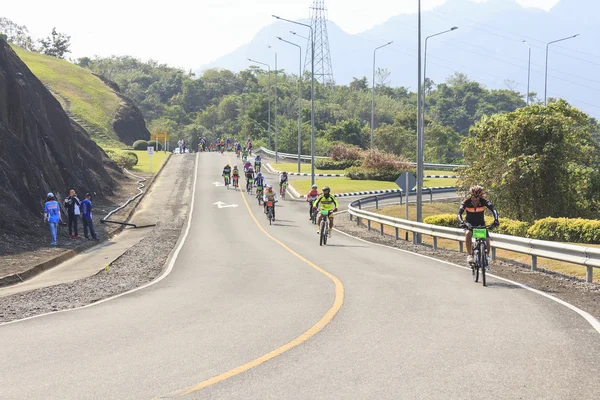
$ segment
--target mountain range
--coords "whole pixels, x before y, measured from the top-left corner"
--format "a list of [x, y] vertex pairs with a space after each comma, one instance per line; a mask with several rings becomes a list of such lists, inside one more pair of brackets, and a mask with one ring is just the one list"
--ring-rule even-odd
[[[527, 82], [528, 50], [523, 39], [531, 46], [531, 71], [530, 90], [543, 100], [544, 94], [545, 49], [548, 42], [577, 34], [577, 38], [550, 45], [548, 69], [548, 97], [562, 97], [594, 116], [600, 116], [600, 80], [596, 72], [600, 66], [600, 52], [597, 45], [600, 41], [600, 32], [595, 25], [599, 22], [600, 0], [561, 0], [547, 12], [539, 9], [523, 7], [514, 0], [489, 0], [480, 4], [467, 0], [450, 0], [442, 5], [422, 14], [423, 43], [427, 36], [458, 26], [457, 30], [429, 39], [427, 53], [427, 77], [436, 82], [442, 82], [455, 72], [461, 72], [491, 88], [510, 88], [526, 94]], [[414, 91], [417, 85], [417, 14], [404, 14], [390, 17], [386, 22], [358, 34], [347, 34], [333, 22], [335, 15], [331, 15], [327, 26], [335, 82], [339, 84], [347, 84], [354, 78], [368, 77], [371, 82], [374, 48], [391, 41], [391, 45], [377, 51], [377, 67], [390, 71], [389, 85], [404, 86]], [[209, 68], [222, 68], [239, 71], [250, 67], [249, 58], [268, 63], [274, 68], [274, 53], [266, 46], [271, 45], [278, 53], [278, 69], [298, 74], [298, 49], [278, 40], [277, 35], [302, 46], [304, 63], [307, 41], [291, 34], [290, 29], [308, 37], [308, 28], [274, 20], [272, 24], [259, 31], [251, 41], [212, 63], [197, 69], [198, 74]]]

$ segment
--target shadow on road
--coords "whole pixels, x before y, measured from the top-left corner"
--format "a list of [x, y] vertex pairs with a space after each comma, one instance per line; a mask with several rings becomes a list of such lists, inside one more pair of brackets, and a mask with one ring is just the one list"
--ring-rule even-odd
[[325, 246], [330, 247], [334, 247], [351, 248], [365, 248], [369, 246], [355, 245], [348, 245], [332, 244], [328, 244]]
[[517, 285], [511, 283], [503, 282], [487, 282], [487, 286], [493, 288], [497, 288], [516, 289], [523, 289], [523, 288]]

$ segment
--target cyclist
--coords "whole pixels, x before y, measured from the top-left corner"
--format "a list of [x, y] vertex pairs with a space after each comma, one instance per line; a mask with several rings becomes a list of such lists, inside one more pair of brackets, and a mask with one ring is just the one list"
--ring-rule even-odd
[[234, 185], [234, 187], [238, 187], [239, 185], [239, 173], [238, 166], [236, 165], [234, 165], [233, 169], [232, 174]]
[[279, 179], [280, 195], [283, 195], [283, 185], [284, 181], [286, 184], [288, 181], [288, 175], [285, 171], [280, 174]]
[[[334, 212], [338, 211], [339, 204], [336, 198], [330, 192], [330, 188], [327, 186], [323, 187], [323, 192], [313, 203], [313, 209], [317, 209], [320, 204], [322, 211], [328, 211], [332, 210]], [[333, 215], [331, 212], [329, 215], [329, 229], [328, 236], [331, 237], [332, 230], [333, 226]], [[318, 227], [317, 233], [320, 234], [320, 224], [324, 215], [320, 213], [317, 225]]]
[[[266, 190], [263, 197], [263, 201], [264, 211], [266, 215], [267, 213], [267, 202], [269, 201], [273, 201], [271, 202], [275, 203], [279, 200], [278, 199], [277, 193], [273, 191], [273, 187], [270, 184], [266, 186]], [[273, 206], [273, 220], [275, 220], [275, 206]]]
[[246, 161], [244, 164], [243, 169], [245, 174], [247, 171], [252, 165], [250, 162], [251, 161]]
[[246, 148], [245, 147], [242, 151], [242, 159], [245, 163], [246, 162], [248, 157], [248, 153]]
[[230, 149], [231, 144], [231, 140], [228, 136], [227, 138], [226, 141], [226, 150], [229, 151]]
[[229, 164], [225, 164], [227, 165], [224, 167], [222, 176], [224, 177], [224, 181], [226, 185], [227, 185], [230, 180], [231, 172], [231, 168]]
[[309, 219], [312, 220], [312, 211], [313, 205], [312, 207], [313, 202], [319, 197], [318, 187], [315, 183], [312, 187], [311, 191], [306, 195], [306, 200], [309, 204]]
[[261, 170], [261, 166], [262, 160], [260, 155], [257, 155], [255, 158], [254, 163], [254, 167], [257, 172], [260, 172]]
[[256, 187], [264, 187], [267, 185], [266, 180], [262, 172], [258, 172], [257, 174], [254, 182]]
[[251, 154], [252, 152], [253, 146], [252, 141], [249, 137], [246, 142], [246, 148], [248, 149], [248, 153]]
[[[462, 228], [465, 228], [465, 240], [468, 254], [467, 259], [467, 263], [473, 263], [474, 261], [472, 253], [472, 227], [485, 226], [484, 214], [486, 207], [492, 212], [494, 219], [493, 226], [498, 226], [499, 224], [498, 218], [499, 218], [497, 210], [493, 206], [492, 202], [487, 199], [481, 185], [475, 185], [470, 188], [470, 195], [462, 201], [457, 215]], [[487, 255], [489, 258], [490, 244], [489, 232], [486, 240], [487, 244]], [[466, 222], [462, 217], [466, 210]]]
[[246, 185], [248, 191], [250, 191], [252, 187], [252, 185], [249, 186], [250, 183], [249, 182], [250, 179], [254, 179], [254, 170], [252, 166], [251, 165], [245, 170], [246, 182], [247, 182]]

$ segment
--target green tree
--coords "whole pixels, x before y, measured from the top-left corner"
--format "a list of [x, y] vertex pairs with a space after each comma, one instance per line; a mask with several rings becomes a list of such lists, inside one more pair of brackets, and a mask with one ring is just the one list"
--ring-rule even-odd
[[16, 45], [24, 48], [31, 51], [35, 51], [35, 45], [33, 40], [29, 33], [28, 28], [24, 25], [19, 25], [12, 21], [4, 17], [0, 17], [0, 32], [5, 40]]
[[554, 217], [587, 217], [596, 218], [600, 209], [600, 147], [591, 135], [598, 133], [598, 127], [586, 114], [571, 106], [562, 99], [547, 106], [534, 105], [511, 112], [482, 118], [471, 130], [469, 136], [463, 140], [462, 145], [466, 163], [470, 165], [460, 172], [459, 186], [464, 190], [473, 184], [482, 184], [488, 191], [502, 214], [524, 221], [532, 221], [549, 216]]
[[56, 28], [53, 28], [51, 35], [43, 39], [39, 39], [40, 47], [40, 51], [44, 54], [52, 56], [63, 59], [66, 54], [70, 52], [70, 41], [71, 37], [65, 34], [56, 31]]
[[326, 138], [330, 141], [338, 141], [363, 147], [365, 140], [365, 136], [363, 126], [358, 119], [350, 119], [342, 121], [338, 124], [329, 127], [326, 132]]

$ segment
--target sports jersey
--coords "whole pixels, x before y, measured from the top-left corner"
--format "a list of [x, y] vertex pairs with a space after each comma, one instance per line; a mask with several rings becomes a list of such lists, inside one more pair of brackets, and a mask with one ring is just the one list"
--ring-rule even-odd
[[334, 209], [339, 207], [339, 204], [336, 198], [331, 194], [327, 197], [326, 198], [325, 194], [321, 194], [313, 203], [313, 207], [317, 207], [321, 204], [321, 209], [326, 211]]
[[469, 196], [461, 202], [461, 205], [458, 212], [458, 218], [461, 223], [464, 223], [462, 216], [466, 210], [466, 221], [473, 226], [485, 226], [485, 222], [484, 215], [485, 209], [488, 208], [493, 214], [495, 222], [498, 220], [498, 214], [497, 210], [493, 206], [492, 202], [485, 198], [480, 197], [477, 206], [473, 202], [473, 197]]

